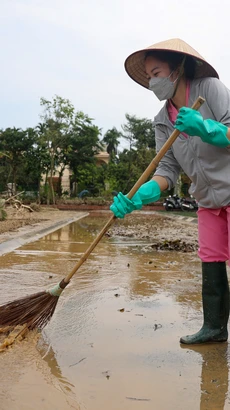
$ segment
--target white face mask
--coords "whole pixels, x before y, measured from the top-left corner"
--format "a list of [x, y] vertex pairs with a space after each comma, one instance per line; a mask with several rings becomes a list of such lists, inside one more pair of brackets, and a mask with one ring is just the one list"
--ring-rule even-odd
[[174, 83], [178, 80], [178, 76], [173, 83], [170, 79], [170, 78], [174, 71], [172, 71], [170, 75], [167, 77], [158, 77], [154, 78], [154, 77], [149, 80], [149, 89], [154, 92], [156, 96], [160, 101], [165, 100], [167, 100], [173, 97], [175, 90]]

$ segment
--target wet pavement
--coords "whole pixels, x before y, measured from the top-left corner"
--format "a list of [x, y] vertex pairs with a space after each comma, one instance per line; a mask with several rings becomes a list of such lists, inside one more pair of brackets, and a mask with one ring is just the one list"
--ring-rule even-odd
[[[185, 410], [216, 410], [230, 409], [230, 398], [228, 392], [229, 358], [230, 352], [228, 343], [193, 347], [184, 347], [179, 344], [180, 336], [198, 331], [202, 321], [200, 293], [201, 289], [200, 262], [195, 252], [189, 253], [162, 251], [146, 248], [148, 240], [119, 237], [104, 237], [92, 254], [79, 270], [61, 296], [52, 320], [44, 330], [38, 343], [27, 339], [0, 357], [0, 410], [56, 409], [119, 410]], [[96, 215], [81, 219], [1, 257], [0, 279], [2, 290], [1, 303], [48, 288], [57, 283], [68, 273], [107, 221], [108, 217]], [[39, 382], [33, 384], [33, 378]]]
[[23, 227], [13, 234], [9, 235], [9, 231], [7, 234], [1, 236], [0, 241], [0, 255], [3, 255], [12, 251], [20, 247], [25, 244], [35, 241], [54, 231], [88, 215], [88, 212], [77, 212], [75, 216], [70, 217], [66, 218], [63, 218], [63, 214], [61, 220], [53, 222], [48, 220], [43, 223], [43, 227], [38, 226], [37, 228], [33, 226], [27, 226]]

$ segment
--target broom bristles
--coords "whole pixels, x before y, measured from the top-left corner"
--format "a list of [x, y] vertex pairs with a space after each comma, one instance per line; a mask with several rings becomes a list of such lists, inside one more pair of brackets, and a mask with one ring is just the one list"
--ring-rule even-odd
[[41, 329], [45, 327], [50, 320], [55, 310], [59, 297], [60, 296], [53, 296], [48, 292], [44, 291], [28, 296], [27, 296], [1, 306], [0, 307], [0, 326], [13, 326], [26, 324], [29, 329], [39, 328]]

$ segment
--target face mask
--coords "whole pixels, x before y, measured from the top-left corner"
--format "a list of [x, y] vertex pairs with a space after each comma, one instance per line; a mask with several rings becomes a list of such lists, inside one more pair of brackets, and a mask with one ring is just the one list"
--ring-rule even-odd
[[160, 101], [165, 100], [167, 100], [173, 97], [175, 89], [174, 86], [175, 82], [178, 80], [178, 76], [174, 82], [170, 81], [170, 78], [174, 71], [172, 71], [170, 75], [167, 77], [161, 77], [151, 78], [149, 81], [149, 89], [154, 92], [156, 96]]

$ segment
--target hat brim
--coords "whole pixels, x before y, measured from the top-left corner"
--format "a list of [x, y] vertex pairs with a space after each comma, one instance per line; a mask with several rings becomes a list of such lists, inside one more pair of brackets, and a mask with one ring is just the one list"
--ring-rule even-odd
[[131, 54], [125, 61], [125, 69], [129, 76], [136, 82], [149, 90], [149, 81], [146, 74], [145, 69], [145, 57], [147, 52], [156, 50], [157, 51], [168, 51], [182, 54], [190, 56], [195, 60], [196, 64], [195, 69], [195, 73], [194, 78], [210, 77], [214, 77], [219, 78], [219, 76], [215, 69], [208, 63], [204, 59], [199, 57], [192, 54], [181, 51], [172, 50], [171, 48], [156, 48], [148, 47], [148, 48], [137, 51]]

